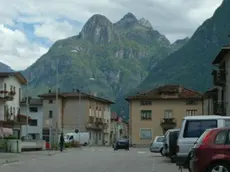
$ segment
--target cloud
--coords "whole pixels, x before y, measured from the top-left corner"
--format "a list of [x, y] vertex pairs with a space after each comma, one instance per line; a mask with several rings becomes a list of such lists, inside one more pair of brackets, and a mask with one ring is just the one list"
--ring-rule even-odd
[[[149, 20], [154, 28], [167, 37], [171, 42], [192, 35], [198, 26], [206, 19], [211, 17], [216, 8], [222, 3], [222, 0], [137, 0], [69, 0], [15, 0], [0, 0], [0, 9], [1, 13], [0, 18], [1, 29], [0, 38], [6, 39], [8, 43], [0, 48], [1, 60], [16, 69], [22, 69], [34, 62], [43, 53], [47, 51], [46, 45], [49, 45], [59, 39], [78, 34], [82, 26], [93, 14], [98, 13], [107, 16], [112, 22], [116, 22], [126, 13], [131, 12], [139, 18], [143, 17]], [[16, 25], [16, 23], [20, 23], [23, 25], [32, 26], [33, 32], [24, 29], [20, 25]], [[42, 46], [42, 42], [50, 42]], [[27, 63], [17, 63], [21, 60]]]
[[1, 62], [2, 62], [10, 66], [14, 69], [18, 70], [27, 67], [32, 63], [33, 63], [35, 59], [39, 58], [42, 54], [46, 53], [48, 49], [38, 44], [34, 43], [32, 43], [29, 41], [24, 33], [18, 30], [12, 30], [8, 28], [3, 25], [0, 25], [0, 41], [1, 39], [0, 46], [0, 50]]
[[52, 42], [53, 42], [59, 39], [63, 39], [68, 37], [71, 36], [78, 34], [78, 32], [79, 30], [75, 28], [68, 22], [67, 21], [59, 22], [52, 20], [48, 21], [47, 21], [40, 25], [35, 25], [35, 35], [37, 35], [39, 37], [47, 38]]

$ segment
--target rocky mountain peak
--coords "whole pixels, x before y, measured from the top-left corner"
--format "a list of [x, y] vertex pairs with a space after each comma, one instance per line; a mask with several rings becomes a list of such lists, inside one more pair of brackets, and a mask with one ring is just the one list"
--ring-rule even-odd
[[80, 33], [80, 38], [83, 39], [87, 40], [93, 43], [98, 43], [102, 44], [111, 42], [113, 38], [113, 25], [105, 16], [98, 14], [94, 15], [86, 22], [86, 23]]
[[116, 23], [115, 24], [116, 27], [123, 28], [127, 28], [132, 26], [136, 24], [137, 22], [138, 24], [138, 21], [136, 17], [136, 16], [131, 13], [126, 13], [128, 14], [125, 14], [121, 20]]
[[138, 21], [140, 25], [141, 25], [147, 28], [152, 28], [152, 26], [150, 22], [144, 18], [140, 18], [142, 19], [138, 19], [140, 20]]

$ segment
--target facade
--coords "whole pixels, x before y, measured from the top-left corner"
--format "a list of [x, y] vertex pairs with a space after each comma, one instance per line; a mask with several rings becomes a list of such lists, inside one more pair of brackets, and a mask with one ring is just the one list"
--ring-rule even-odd
[[215, 87], [209, 90], [204, 93], [203, 104], [204, 110], [204, 114], [209, 115], [221, 115], [222, 113], [222, 111], [221, 106], [218, 106], [218, 98], [219, 88], [217, 87]]
[[12, 134], [17, 137], [20, 137], [20, 132], [21, 126], [25, 121], [25, 117], [21, 115], [20, 114], [20, 101], [22, 96], [21, 89], [22, 85], [24, 85], [28, 82], [26, 80], [21, 73], [17, 72], [3, 72], [5, 73], [0, 73], [0, 136], [12, 135]]
[[125, 98], [129, 103], [129, 111], [130, 115], [129, 128], [129, 134], [130, 144], [137, 145], [147, 145], [157, 136], [162, 135], [169, 129], [176, 128], [180, 128], [181, 123], [184, 116], [188, 116], [199, 115], [203, 114], [203, 100], [202, 102], [203, 95], [197, 92], [183, 87], [179, 85], [166, 85], [154, 89], [148, 92], [142, 93], [137, 93], [136, 95]]
[[[57, 135], [63, 132], [63, 133], [74, 132], [77, 128], [81, 132], [90, 132], [90, 144], [94, 145], [98, 145], [109, 144], [110, 132], [110, 117], [111, 115], [110, 106], [113, 102], [108, 100], [97, 97], [87, 94], [78, 92], [64, 93], [59, 93], [58, 96], [54, 93], [49, 92], [49, 93], [38, 96], [43, 98], [43, 127], [44, 125], [43, 133], [44, 139], [48, 141], [50, 137], [52, 135]], [[53, 129], [56, 134], [51, 133]], [[48, 131], [50, 131], [51, 134], [50, 136]], [[58, 100], [56, 104], [56, 99]]]
[[218, 89], [218, 99], [215, 105], [218, 110], [219, 108], [220, 115], [224, 115], [222, 116], [229, 115], [230, 113], [230, 104], [227, 102], [230, 102], [230, 96], [228, 96], [230, 92], [230, 74], [229, 76], [230, 70], [230, 47], [223, 47], [218, 54], [214, 60], [212, 64], [213, 64], [215, 69], [214, 69], [212, 73], [213, 77], [213, 83]]
[[23, 136], [27, 136], [29, 135], [32, 139], [37, 140], [39, 140], [43, 138], [42, 136], [43, 124], [43, 113], [42, 100], [39, 98], [30, 98], [29, 96], [28, 103], [28, 107], [27, 105], [26, 98], [23, 99], [20, 103], [21, 114], [25, 114], [29, 116], [30, 116], [30, 118], [28, 127], [27, 129], [27, 125], [22, 125], [21, 128], [21, 137]]
[[128, 122], [125, 121], [114, 112], [111, 115], [111, 130], [110, 139], [110, 143], [114, 143], [117, 139], [122, 138], [128, 138], [129, 133], [128, 132]]

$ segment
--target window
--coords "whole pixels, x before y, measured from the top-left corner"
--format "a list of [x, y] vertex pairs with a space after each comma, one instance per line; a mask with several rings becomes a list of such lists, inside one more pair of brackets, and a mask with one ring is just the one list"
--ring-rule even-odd
[[214, 140], [215, 144], [220, 144], [221, 145], [225, 144], [227, 135], [227, 131], [221, 131], [216, 135], [215, 142]]
[[142, 105], [152, 105], [152, 104], [151, 100], [141, 100], [140, 103]]
[[186, 110], [186, 116], [195, 116], [197, 114], [197, 110]]
[[30, 126], [37, 126], [37, 119], [33, 119], [31, 120], [30, 121]]
[[151, 129], [140, 129], [140, 139], [152, 140], [152, 133]]
[[50, 119], [53, 118], [53, 111], [49, 111], [49, 117]]
[[229, 145], [230, 143], [230, 129], [228, 132], [228, 135], [226, 143], [227, 144]]
[[53, 100], [49, 100], [49, 104], [52, 104], [53, 102]]
[[38, 112], [38, 108], [36, 107], [31, 107], [29, 108], [30, 112]]
[[171, 110], [165, 110], [164, 113], [164, 117], [165, 119], [169, 119], [173, 118], [173, 111]]
[[142, 110], [141, 113], [141, 120], [152, 120], [152, 111], [150, 110]]
[[185, 138], [188, 137], [193, 138], [200, 137], [206, 129], [216, 128], [217, 126], [217, 120], [187, 120], [185, 126], [183, 137]]
[[164, 137], [158, 137], [156, 141], [157, 142], [163, 142], [164, 141]]
[[187, 100], [186, 103], [186, 105], [197, 105], [199, 103], [195, 100]]

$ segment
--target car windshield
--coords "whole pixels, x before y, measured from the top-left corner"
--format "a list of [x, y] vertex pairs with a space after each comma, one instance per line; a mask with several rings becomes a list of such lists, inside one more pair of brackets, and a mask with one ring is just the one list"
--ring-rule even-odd
[[164, 141], [164, 137], [158, 137], [156, 141], [157, 142], [163, 142]]

